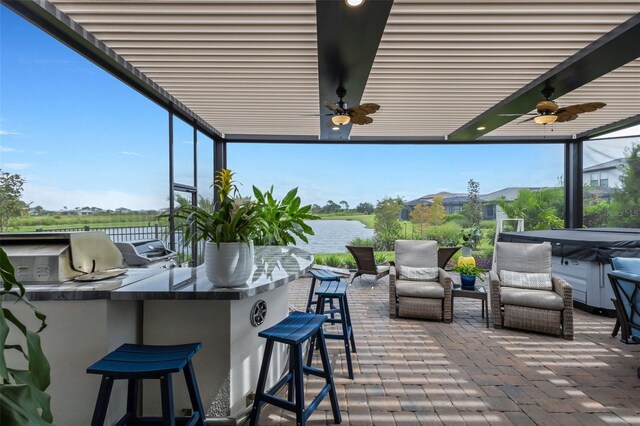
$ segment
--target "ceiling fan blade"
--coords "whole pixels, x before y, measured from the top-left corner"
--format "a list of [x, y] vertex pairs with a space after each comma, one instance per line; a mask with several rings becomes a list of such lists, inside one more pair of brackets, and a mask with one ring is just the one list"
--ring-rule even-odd
[[536, 115], [521, 121], [515, 124], [519, 124], [517, 125], [527, 122], [532, 121], [537, 117], [537, 113]]
[[532, 115], [534, 116], [538, 114], [534, 113], [524, 113], [518, 114], [520, 113], [515, 113], [513, 114], [498, 114], [498, 116], [521, 116]]
[[578, 104], [560, 108], [557, 113], [561, 113], [568, 112], [572, 114], [579, 114], [583, 113], [596, 111], [598, 109], [603, 108], [607, 104], [600, 102], [589, 102], [591, 103]]
[[336, 105], [333, 103], [329, 101], [325, 101], [323, 105], [327, 108], [333, 111], [337, 110], [336, 109]]
[[362, 125], [366, 124], [366, 119], [367, 117], [363, 115], [355, 115], [351, 116], [351, 123], [354, 124], [358, 125]]
[[319, 117], [328, 116], [332, 116], [335, 114], [331, 113], [328, 113], [324, 114], [299, 114], [295, 116], [302, 117]]
[[369, 124], [373, 122], [373, 120], [371, 117], [364, 115], [354, 115], [356, 116], [352, 116], [351, 123], [353, 124], [360, 125], [364, 125]]
[[574, 120], [578, 118], [578, 114], [575, 114], [569, 111], [565, 111], [560, 114], [557, 114], [557, 118], [556, 123], [560, 123]]
[[363, 104], [357, 105], [353, 107], [348, 110], [351, 114], [365, 115], [372, 114], [378, 111], [380, 107], [378, 104], [370, 103], [365, 103]]

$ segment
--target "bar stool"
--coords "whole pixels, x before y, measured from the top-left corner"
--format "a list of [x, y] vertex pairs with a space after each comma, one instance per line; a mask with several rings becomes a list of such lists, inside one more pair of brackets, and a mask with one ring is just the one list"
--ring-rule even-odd
[[[318, 314], [324, 314], [336, 312], [340, 314], [340, 318], [327, 318], [326, 322], [332, 324], [341, 324], [342, 328], [342, 334], [331, 334], [325, 333], [324, 337], [327, 339], [336, 339], [344, 342], [349, 378], [354, 379], [351, 356], [351, 351], [356, 352], [355, 338], [353, 333], [350, 314], [347, 297], [347, 290], [348, 284], [345, 282], [329, 282], [321, 284], [316, 292], [318, 298], [316, 312]], [[332, 309], [325, 312], [325, 304], [328, 299], [337, 300], [339, 305], [338, 309]], [[307, 357], [307, 366], [311, 366], [314, 350], [314, 339], [312, 339], [309, 351]]]
[[[329, 271], [320, 269], [320, 270], [313, 269], [308, 272], [312, 277], [312, 281], [310, 286], [306, 308], [306, 312], [313, 312], [312, 305], [316, 303], [313, 299], [314, 293], [315, 291], [316, 281], [319, 280], [321, 284], [328, 282], [340, 282], [343, 277]], [[330, 304], [332, 309], [336, 309], [334, 308], [332, 300], [329, 299]]]
[[[322, 328], [326, 316], [300, 312], [293, 313], [276, 325], [259, 333], [260, 337], [266, 338], [266, 345], [256, 390], [256, 394], [251, 414], [250, 426], [258, 425], [261, 406], [264, 402], [296, 413], [296, 425], [304, 426], [308, 418], [315, 410], [325, 396], [329, 393], [335, 424], [341, 423], [341, 416], [330, 363]], [[269, 368], [274, 342], [280, 342], [289, 346], [289, 372], [269, 390], [265, 392], [265, 386]], [[322, 370], [303, 365], [302, 344], [312, 337], [318, 341], [322, 362]], [[303, 374], [309, 374], [326, 379], [326, 384], [305, 409]], [[287, 400], [274, 396], [285, 384], [288, 384]]]
[[[91, 424], [93, 426], [100, 426], [104, 423], [114, 379], [128, 379], [127, 406], [127, 411], [117, 424], [137, 424], [143, 422], [150, 424], [175, 425], [177, 421], [183, 424], [198, 425], [205, 426], [205, 415], [192, 365], [191, 359], [201, 348], [201, 343], [160, 346], [129, 344], [124, 344], [89, 367], [86, 373], [103, 375]], [[162, 419], [150, 417], [137, 417], [138, 393], [140, 379], [160, 379], [162, 406]], [[190, 417], [175, 417], [173, 402], [173, 394], [171, 374], [183, 370], [194, 414]]]

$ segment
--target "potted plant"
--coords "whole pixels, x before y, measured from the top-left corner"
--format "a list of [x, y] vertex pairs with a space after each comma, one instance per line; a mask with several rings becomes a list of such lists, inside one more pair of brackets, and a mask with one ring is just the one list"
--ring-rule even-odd
[[227, 169], [222, 169], [216, 176], [213, 182], [218, 194], [212, 209], [206, 209], [188, 204], [181, 205], [175, 211], [175, 216], [181, 220], [180, 228], [183, 232], [184, 242], [205, 241], [204, 261], [208, 279], [217, 287], [231, 287], [244, 284], [250, 278], [254, 257], [254, 244], [259, 245], [285, 245], [296, 242], [296, 237], [308, 243], [305, 234], [313, 236], [313, 230], [303, 221], [318, 218], [310, 213], [311, 206], [302, 206], [295, 187], [280, 202], [273, 197], [273, 188], [263, 193], [258, 188], [252, 187], [256, 200], [241, 196], [233, 178], [234, 173]]
[[253, 265], [254, 251], [252, 237], [263, 225], [263, 221], [259, 217], [256, 210], [256, 205], [248, 198], [241, 197], [233, 177], [234, 173], [227, 169], [223, 169], [215, 176], [214, 185], [217, 191], [217, 197], [214, 211], [208, 211], [200, 207], [188, 204], [182, 205], [175, 210], [175, 217], [183, 219], [179, 228], [183, 233], [185, 242], [205, 240], [204, 260], [207, 277], [216, 287], [232, 287], [244, 284], [250, 277]]
[[461, 256], [458, 260], [458, 265], [468, 264], [475, 266], [476, 264], [475, 259], [472, 255], [472, 250], [477, 244], [480, 240], [482, 236], [480, 229], [475, 227], [461, 231], [461, 237], [463, 241], [463, 246], [461, 252]]
[[474, 290], [475, 286], [476, 278], [478, 278], [482, 281], [484, 281], [483, 277], [484, 271], [483, 269], [471, 264], [459, 264], [453, 268], [452, 267], [452, 271], [460, 273], [461, 287], [464, 290]]

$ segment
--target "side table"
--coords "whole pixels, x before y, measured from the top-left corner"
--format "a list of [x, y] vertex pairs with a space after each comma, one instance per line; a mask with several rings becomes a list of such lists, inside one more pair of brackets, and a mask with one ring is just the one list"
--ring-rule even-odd
[[485, 288], [476, 284], [474, 290], [470, 290], [462, 289], [460, 284], [455, 284], [454, 282], [452, 292], [451, 304], [452, 314], [454, 311], [454, 301], [456, 297], [468, 298], [477, 299], [481, 300], [482, 305], [481, 307], [482, 317], [486, 319], [486, 327], [489, 328], [489, 320], [488, 309], [487, 292]]

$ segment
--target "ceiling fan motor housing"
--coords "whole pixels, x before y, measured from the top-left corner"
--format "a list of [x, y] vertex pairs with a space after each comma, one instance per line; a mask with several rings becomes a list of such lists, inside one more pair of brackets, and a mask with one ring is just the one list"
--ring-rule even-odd
[[539, 102], [536, 106], [537, 112], [542, 115], [546, 115], [555, 113], [559, 108], [558, 104], [556, 102], [548, 100], [547, 100]]

